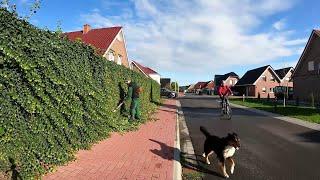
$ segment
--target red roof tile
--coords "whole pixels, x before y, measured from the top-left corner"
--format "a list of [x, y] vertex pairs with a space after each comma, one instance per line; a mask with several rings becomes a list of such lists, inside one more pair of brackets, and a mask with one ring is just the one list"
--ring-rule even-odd
[[133, 61], [134, 64], [138, 66], [140, 70], [142, 70], [145, 74], [149, 75], [152, 74], [159, 74], [157, 72], [148, 67], [146, 67], [140, 64], [135, 61]]
[[116, 37], [119, 32], [122, 28], [123, 27], [112, 27], [108, 28], [92, 29], [90, 31], [85, 34], [83, 34], [83, 31], [79, 31], [63, 33], [68, 37], [69, 40], [74, 41], [79, 38], [86, 44], [91, 45], [98, 49], [99, 49], [99, 53], [104, 54], [105, 52], [111, 44], [112, 42]]
[[208, 82], [199, 82], [194, 85], [194, 89], [201, 89], [205, 87], [206, 86]]

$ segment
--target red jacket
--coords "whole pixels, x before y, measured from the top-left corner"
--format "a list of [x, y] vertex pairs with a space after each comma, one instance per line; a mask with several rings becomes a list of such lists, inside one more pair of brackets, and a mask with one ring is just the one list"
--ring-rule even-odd
[[218, 91], [220, 96], [224, 96], [232, 94], [232, 93], [231, 89], [227, 86], [220, 86]]

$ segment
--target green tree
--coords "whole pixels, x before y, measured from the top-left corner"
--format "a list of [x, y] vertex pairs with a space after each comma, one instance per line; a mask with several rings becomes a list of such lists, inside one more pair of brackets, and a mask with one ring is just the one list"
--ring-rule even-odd
[[171, 82], [171, 90], [176, 91], [180, 90], [179, 89], [178, 82]]

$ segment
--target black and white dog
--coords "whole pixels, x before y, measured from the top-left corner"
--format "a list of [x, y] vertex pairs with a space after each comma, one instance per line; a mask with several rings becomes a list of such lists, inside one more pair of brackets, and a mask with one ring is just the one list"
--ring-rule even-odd
[[200, 126], [200, 130], [206, 137], [206, 139], [204, 145], [204, 151], [203, 155], [206, 159], [206, 163], [210, 165], [209, 157], [214, 151], [219, 161], [219, 165], [221, 170], [224, 177], [229, 178], [229, 175], [227, 174], [225, 164], [226, 160], [230, 162], [231, 164], [230, 172], [233, 174], [235, 165], [233, 158], [232, 158], [236, 150], [238, 150], [240, 146], [240, 140], [237, 134], [235, 133], [230, 134], [230, 133], [225, 137], [221, 138], [210, 134], [204, 127]]

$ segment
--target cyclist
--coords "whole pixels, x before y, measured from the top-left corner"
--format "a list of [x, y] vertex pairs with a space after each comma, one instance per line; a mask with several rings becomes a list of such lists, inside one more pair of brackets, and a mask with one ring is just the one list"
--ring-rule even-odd
[[226, 99], [226, 104], [228, 101], [228, 96], [233, 94], [230, 88], [228, 87], [230, 86], [227, 86], [225, 81], [222, 81], [222, 83], [218, 90], [218, 93], [220, 97], [221, 101], [221, 107]]

